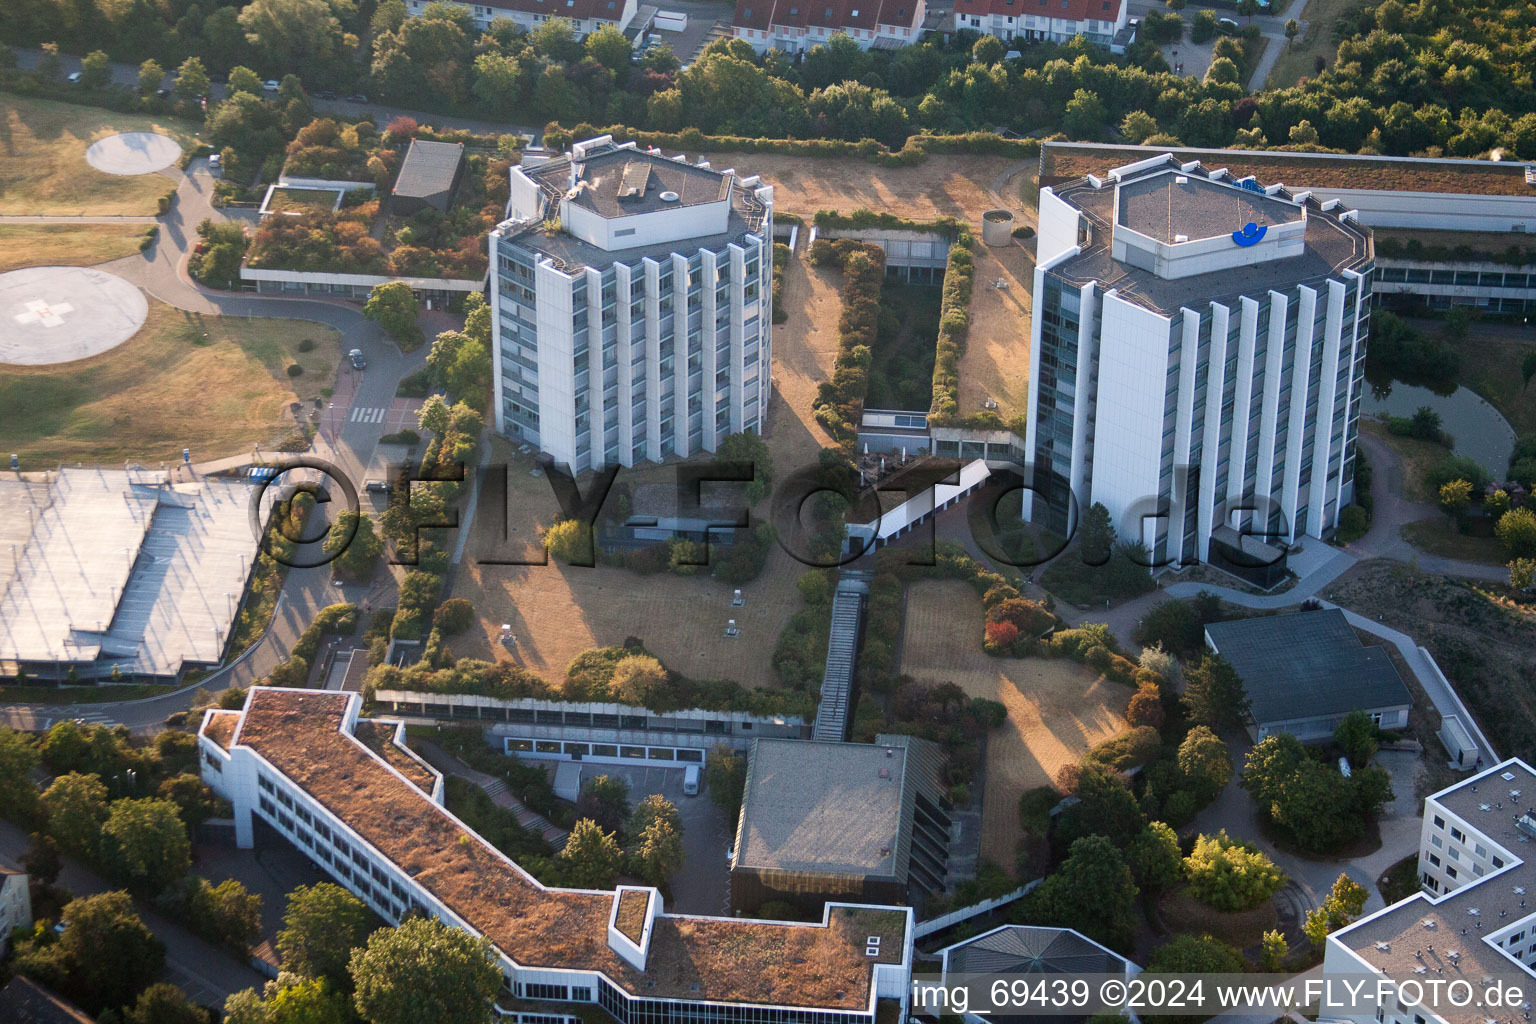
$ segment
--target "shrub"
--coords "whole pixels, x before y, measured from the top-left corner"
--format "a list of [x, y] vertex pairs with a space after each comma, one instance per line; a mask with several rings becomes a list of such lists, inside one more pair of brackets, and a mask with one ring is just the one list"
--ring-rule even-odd
[[1341, 543], [1351, 543], [1363, 537], [1369, 531], [1369, 518], [1365, 509], [1358, 505], [1353, 504], [1345, 507], [1340, 513], [1339, 523], [1335, 533], [1335, 539]]
[[443, 602], [437, 610], [433, 624], [446, 635], [455, 635], [465, 632], [474, 622], [474, 608], [471, 602], [462, 598], [453, 598]]
[[288, 365], [286, 369], [287, 375], [291, 378], [297, 378], [303, 374], [303, 367], [296, 363]]
[[1224, 830], [1214, 836], [1200, 835], [1185, 862], [1191, 893], [1202, 902], [1220, 911], [1235, 912], [1253, 909], [1270, 899], [1286, 882], [1286, 877], [1265, 854], [1252, 844], [1231, 839]]
[[309, 338], [303, 338], [298, 344], [298, 351], [302, 353], [307, 353], [314, 350], [316, 344], [314, 340]]

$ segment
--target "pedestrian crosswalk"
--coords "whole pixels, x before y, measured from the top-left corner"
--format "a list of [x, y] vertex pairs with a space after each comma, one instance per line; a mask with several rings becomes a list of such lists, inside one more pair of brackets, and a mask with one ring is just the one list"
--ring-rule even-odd
[[356, 423], [364, 423], [375, 424], [383, 422], [389, 410], [383, 407], [357, 407], [352, 410], [350, 421]]

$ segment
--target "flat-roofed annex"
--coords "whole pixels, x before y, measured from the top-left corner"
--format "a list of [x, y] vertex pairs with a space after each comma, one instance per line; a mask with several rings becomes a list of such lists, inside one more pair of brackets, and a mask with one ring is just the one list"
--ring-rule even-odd
[[[871, 1005], [874, 964], [902, 962], [908, 911], [894, 908], [830, 908], [826, 923], [815, 925], [663, 915], [656, 918], [644, 972], [632, 968], [608, 946], [607, 927], [616, 896], [613, 892], [548, 889], [405, 780], [347, 730], [348, 709], [356, 694], [257, 687], [251, 689], [228, 749], [248, 748], [323, 806], [520, 966], [599, 972], [636, 997], [864, 1011]], [[882, 935], [881, 956], [867, 956], [866, 938]]]

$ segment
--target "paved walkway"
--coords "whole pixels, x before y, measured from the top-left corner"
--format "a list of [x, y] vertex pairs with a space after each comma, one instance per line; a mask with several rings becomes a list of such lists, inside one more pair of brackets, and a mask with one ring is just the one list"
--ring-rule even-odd
[[482, 788], [496, 805], [513, 812], [519, 825], [540, 835], [557, 850], [564, 848], [568, 833], [529, 808], [510, 792], [505, 781], [473, 768], [431, 740], [413, 738], [410, 743], [411, 747], [434, 766], [446, 774], [463, 778]]

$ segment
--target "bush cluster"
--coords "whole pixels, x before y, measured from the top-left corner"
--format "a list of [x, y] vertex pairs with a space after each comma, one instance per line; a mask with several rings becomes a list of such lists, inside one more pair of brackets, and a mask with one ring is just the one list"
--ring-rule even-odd
[[818, 239], [811, 251], [811, 261], [817, 265], [836, 264], [844, 269], [843, 307], [838, 323], [838, 351], [835, 359], [832, 380], [821, 384], [813, 404], [815, 419], [840, 443], [852, 443], [860, 426], [872, 351], [878, 332], [880, 294], [884, 278], [885, 255], [879, 246], [850, 239]]

